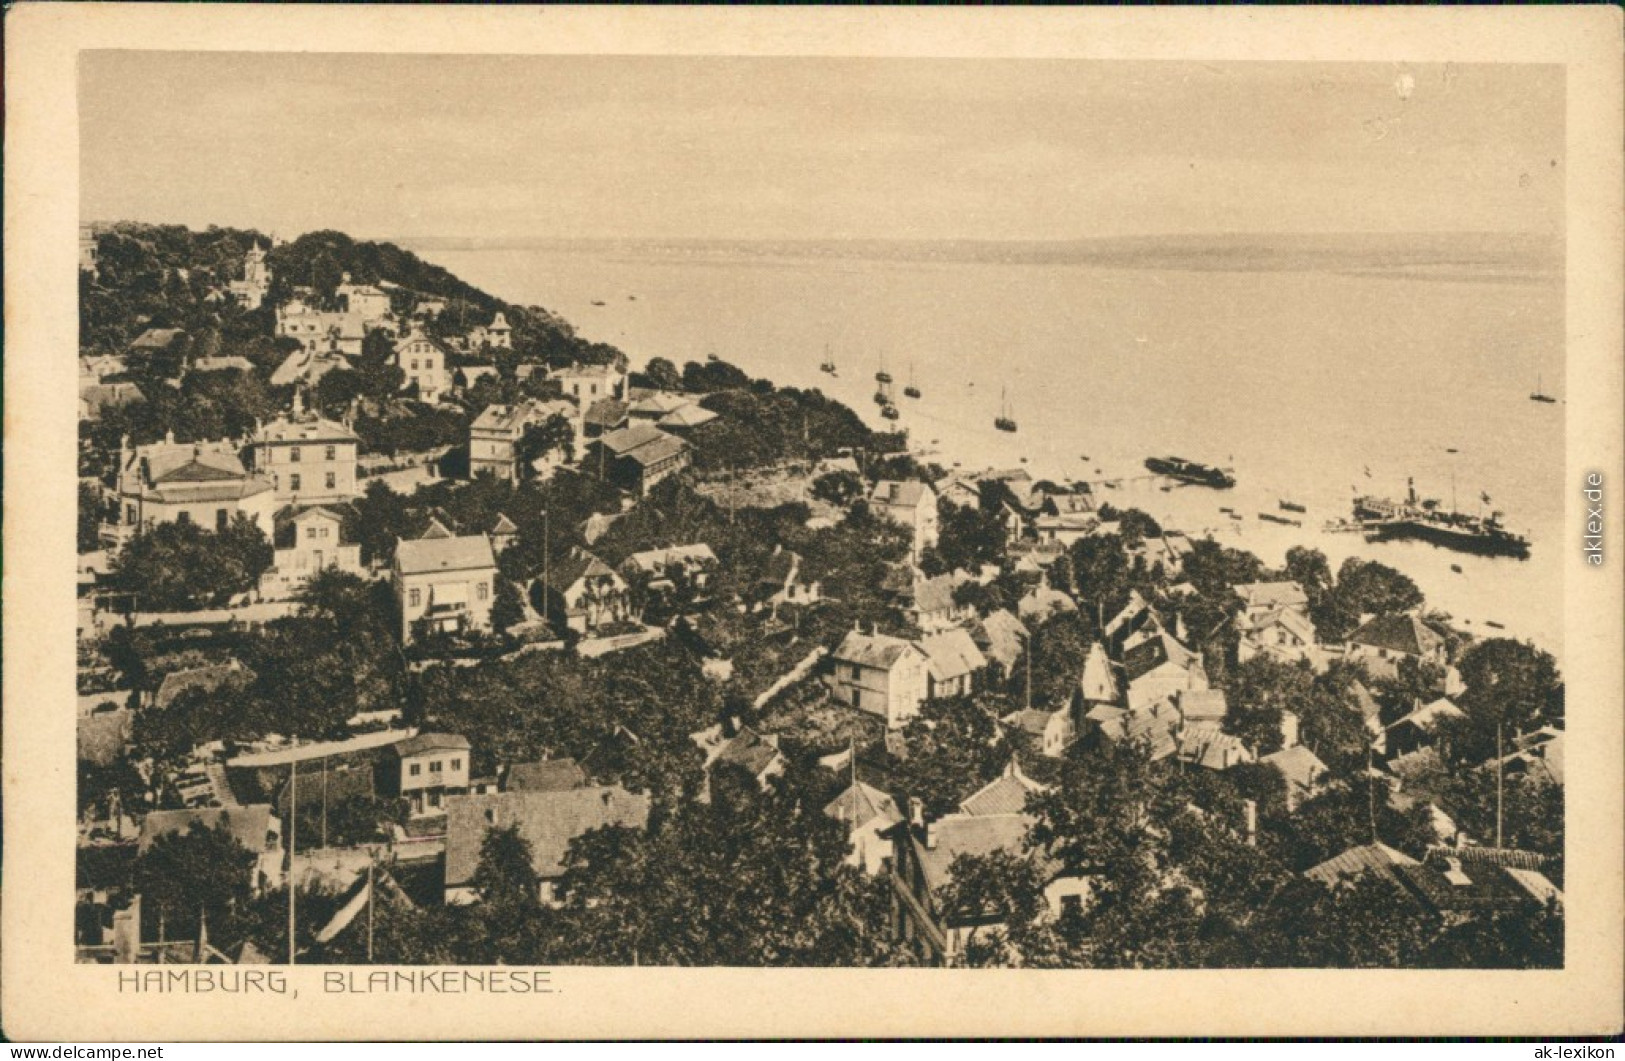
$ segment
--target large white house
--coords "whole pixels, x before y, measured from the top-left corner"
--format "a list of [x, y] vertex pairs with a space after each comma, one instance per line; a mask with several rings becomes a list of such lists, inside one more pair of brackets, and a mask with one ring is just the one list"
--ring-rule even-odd
[[409, 643], [420, 634], [490, 630], [497, 571], [490, 539], [484, 534], [459, 537], [443, 536], [403, 541], [397, 545], [393, 573], [394, 588], [401, 615], [402, 643]]
[[889, 728], [898, 728], [917, 715], [921, 704], [928, 698], [930, 686], [930, 660], [915, 643], [891, 636], [852, 630], [830, 656], [831, 666], [826, 681], [836, 698], [858, 709], [884, 718]]

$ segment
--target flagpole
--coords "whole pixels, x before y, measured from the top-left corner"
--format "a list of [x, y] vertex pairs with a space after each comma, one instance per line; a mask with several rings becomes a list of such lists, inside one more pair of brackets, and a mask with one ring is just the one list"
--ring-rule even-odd
[[296, 911], [295, 862], [297, 846], [297, 817], [298, 813], [297, 794], [297, 758], [290, 766], [289, 852], [287, 878], [288, 898], [288, 964], [292, 965], [296, 964]]

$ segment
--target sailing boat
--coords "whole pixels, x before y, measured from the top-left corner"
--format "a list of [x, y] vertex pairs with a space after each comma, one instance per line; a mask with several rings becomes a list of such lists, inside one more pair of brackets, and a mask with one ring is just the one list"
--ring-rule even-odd
[[904, 393], [906, 397], [917, 399], [921, 397], [921, 392], [914, 382], [914, 371], [912, 362], [911, 361], [909, 373], [909, 383], [904, 389]]
[[875, 376], [876, 381], [881, 384], [890, 384], [893, 380], [892, 376], [885, 370], [883, 353], [880, 358], [880, 367]]
[[837, 375], [836, 365], [830, 353], [828, 344], [825, 345], [824, 357], [819, 366], [821, 371], [832, 376]]
[[1017, 423], [1009, 414], [1004, 390], [1001, 389], [1001, 399], [1000, 414], [994, 421], [997, 430], [1013, 433], [1017, 431]]
[[1556, 398], [1543, 392], [1541, 376], [1537, 372], [1537, 384], [1536, 388], [1529, 396], [1530, 400], [1538, 402], [1551, 404], [1556, 402]]

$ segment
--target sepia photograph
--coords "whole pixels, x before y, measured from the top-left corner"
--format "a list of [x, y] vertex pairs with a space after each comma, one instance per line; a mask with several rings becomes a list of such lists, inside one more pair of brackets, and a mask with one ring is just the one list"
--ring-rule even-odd
[[1568, 702], [1618, 721], [1619, 689], [1569, 690], [1577, 575], [1613, 549], [1616, 422], [1599, 426], [1593, 483], [1569, 457], [1590, 382], [1573, 358], [1571, 74], [1560, 61], [860, 54], [549, 54], [176, 47], [84, 47], [73, 60], [77, 177], [77, 328], [75, 747], [45, 765], [73, 787], [71, 942], [75, 966], [115, 966], [119, 993], [255, 989], [308, 965], [312, 993], [496, 992], [548, 995], [580, 968], [883, 970], [869, 985], [932, 968], [986, 979], [1014, 971], [1564, 971], [1586, 940], [1566, 931], [1575, 836], [1565, 768]]

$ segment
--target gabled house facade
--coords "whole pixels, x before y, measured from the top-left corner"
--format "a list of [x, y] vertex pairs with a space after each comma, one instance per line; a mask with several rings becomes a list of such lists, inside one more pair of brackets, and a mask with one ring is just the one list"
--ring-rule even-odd
[[854, 630], [848, 633], [830, 657], [830, 669], [825, 679], [835, 698], [858, 709], [883, 718], [890, 729], [899, 728], [916, 715], [929, 694], [929, 659], [914, 643], [891, 636]]
[[404, 541], [397, 544], [393, 570], [393, 583], [402, 621], [401, 634], [403, 644], [409, 644], [420, 634], [490, 631], [497, 573], [495, 557], [487, 535], [436, 537]]
[[924, 550], [937, 544], [939, 530], [936, 493], [927, 483], [914, 481], [879, 480], [868, 495], [869, 508], [877, 517], [907, 527], [912, 534], [911, 559], [917, 563]]

